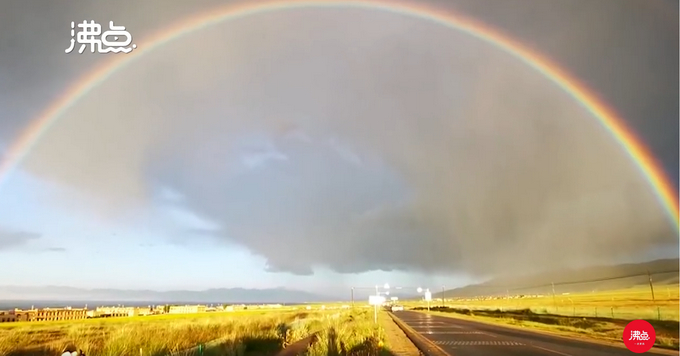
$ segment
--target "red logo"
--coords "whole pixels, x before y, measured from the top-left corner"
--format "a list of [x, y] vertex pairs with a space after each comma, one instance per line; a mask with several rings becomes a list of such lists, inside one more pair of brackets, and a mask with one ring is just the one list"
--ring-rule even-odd
[[649, 351], [655, 343], [656, 337], [655, 331], [653, 327], [649, 322], [642, 320], [633, 320], [625, 328], [623, 332], [623, 341], [626, 347], [631, 351], [635, 353], [643, 353]]

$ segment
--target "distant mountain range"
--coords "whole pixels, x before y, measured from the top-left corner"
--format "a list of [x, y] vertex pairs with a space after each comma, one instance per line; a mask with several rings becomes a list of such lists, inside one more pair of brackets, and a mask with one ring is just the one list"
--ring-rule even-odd
[[[482, 296], [532, 294], [550, 294], [554, 283], [555, 293], [571, 293], [630, 288], [640, 286], [648, 286], [649, 280], [646, 271], [650, 271], [655, 286], [680, 283], [679, 259], [665, 259], [648, 262], [545, 272], [531, 276], [524, 276], [496, 278], [483, 283], [470, 285], [434, 294], [435, 298], [467, 297]], [[297, 303], [338, 301], [338, 298], [302, 291], [283, 288], [255, 289], [233, 288], [210, 289], [201, 291], [177, 290], [171, 291], [103, 289], [87, 289], [59, 286], [24, 287], [20, 286], [0, 286], [0, 304], [10, 304], [46, 301], [57, 303], [61, 301], [129, 303], [202, 303], [206, 304], [265, 303], [281, 303], [286, 304]], [[401, 299], [410, 299], [404, 295]]]
[[27, 301], [42, 301], [46, 300], [53, 301], [98, 301], [129, 302], [142, 301], [171, 303], [175, 302], [190, 303], [188, 302], [202, 303], [290, 303], [319, 302], [330, 301], [334, 298], [302, 291], [282, 288], [258, 289], [228, 288], [197, 291], [180, 290], [170, 291], [135, 290], [103, 289], [87, 289], [59, 286], [26, 287], [20, 286], [0, 286], [0, 300]]
[[661, 285], [678, 284], [680, 279], [679, 269], [680, 259], [670, 259], [656, 260], [650, 262], [591, 267], [579, 269], [552, 271], [526, 276], [496, 278], [486, 282], [445, 291], [432, 296], [436, 298], [446, 298], [484, 296], [532, 294], [548, 294], [552, 293], [553, 284], [556, 293], [572, 293], [624, 289], [649, 285], [649, 279], [647, 272], [651, 273], [654, 285]]

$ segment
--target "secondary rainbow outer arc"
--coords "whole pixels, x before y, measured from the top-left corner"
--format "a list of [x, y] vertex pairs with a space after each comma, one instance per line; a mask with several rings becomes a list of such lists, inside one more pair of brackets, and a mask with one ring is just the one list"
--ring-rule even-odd
[[136, 49], [128, 54], [114, 54], [112, 59], [99, 66], [76, 81], [68, 90], [41, 113], [9, 148], [7, 157], [0, 163], [0, 184], [18, 166], [31, 150], [39, 139], [62, 114], [99, 84], [137, 58], [177, 38], [215, 24], [260, 13], [291, 9], [328, 7], [333, 8], [360, 8], [390, 12], [431, 21], [466, 33], [492, 45], [514, 56], [541, 73], [571, 96], [593, 115], [610, 133], [639, 168], [673, 222], [677, 230], [680, 226], [678, 194], [652, 155], [615, 112], [601, 101], [585, 86], [569, 75], [557, 65], [520, 43], [481, 23], [458, 14], [420, 4], [401, 2], [387, 2], [375, 0], [363, 0], [327, 1], [323, 0], [299, 1], [264, 0], [252, 3], [231, 4], [189, 18], [166, 28], [138, 44]]

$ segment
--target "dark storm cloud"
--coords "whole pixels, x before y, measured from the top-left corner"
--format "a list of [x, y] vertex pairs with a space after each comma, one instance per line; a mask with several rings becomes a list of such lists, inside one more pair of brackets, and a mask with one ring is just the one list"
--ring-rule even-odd
[[314, 272], [309, 265], [304, 263], [305, 262], [298, 263], [291, 261], [286, 257], [282, 258], [275, 256], [268, 257], [269, 261], [266, 267], [266, 271], [274, 273], [281, 272], [286, 272], [298, 275], [305, 276], [313, 275]]
[[[663, 245], [677, 250], [677, 235], [636, 167], [587, 112], [534, 70], [497, 50], [454, 31], [433, 24], [392, 15], [360, 11], [308, 11], [262, 15], [200, 32], [160, 49], [117, 74], [70, 110], [39, 144], [24, 166], [29, 172], [72, 185], [102, 200], [96, 211], [106, 216], [125, 212], [130, 206], [149, 205], [159, 184], [182, 196], [178, 204], [221, 226], [216, 238], [238, 243], [267, 258], [268, 270], [310, 274], [317, 265], [348, 273], [374, 270], [461, 271], [476, 275], [534, 271], [545, 268], [611, 262]], [[651, 146], [670, 171], [677, 171], [677, 19], [656, 18], [665, 11], [630, 2], [598, 1], [541, 2], [513, 0], [502, 5], [495, 1], [460, 1], [454, 6], [515, 34], [567, 66], [617, 108]], [[91, 10], [104, 19], [107, 11], [90, 8], [68, 15], [57, 8], [47, 23], [57, 26]], [[149, 8], [113, 12], [141, 30]], [[57, 83], [59, 76], [43, 72], [46, 77], [28, 75], [27, 83]], [[66, 61], [61, 46], [46, 46], [60, 55], [59, 60], [40, 59], [53, 68]], [[155, 8], [156, 21], [177, 16], [171, 6]], [[9, 102], [12, 113], [29, 110]], [[198, 236], [194, 231], [183, 234], [187, 243]], [[20, 120], [11, 118], [0, 125], [17, 125]], [[77, 61], [62, 65], [74, 70]], [[31, 89], [20, 85], [17, 94]], [[15, 31], [17, 38], [30, 35]]]
[[679, 128], [678, 111], [680, 94], [678, 90], [678, 49], [679, 37], [678, 16], [679, 6], [676, 0], [653, 0], [645, 1], [629, 0], [557, 1], [511, 0], [500, 3], [494, 0], [465, 0], [456, 2], [438, 1], [443, 6], [451, 6], [462, 12], [482, 19], [500, 29], [521, 39], [529, 45], [557, 61], [592, 89], [621, 115], [662, 163], [677, 189], [678, 183], [678, 134]]
[[[678, 2], [671, 0], [576, 0], [543, 2], [535, 0], [508, 0], [501, 3], [495, 0], [434, 0], [424, 2], [445, 10], [454, 10], [486, 22], [548, 55], [560, 63], [591, 87], [624, 117], [661, 161], [677, 186], [678, 182], [678, 53]], [[87, 3], [73, 1], [49, 2], [38, 0], [11, 0], [0, 4], [0, 62], [2, 66], [0, 73], [0, 106], [4, 109], [0, 121], [0, 139], [14, 137], [27, 124], [27, 120], [36, 116], [47, 102], [57, 97], [59, 92], [103, 57], [96, 55], [69, 56], [62, 54], [68, 43], [70, 21], [93, 19], [103, 23], [113, 19], [125, 24], [137, 39], [190, 15], [223, 5], [220, 0], [180, 1], [147, 1], [141, 3], [109, 2]]]

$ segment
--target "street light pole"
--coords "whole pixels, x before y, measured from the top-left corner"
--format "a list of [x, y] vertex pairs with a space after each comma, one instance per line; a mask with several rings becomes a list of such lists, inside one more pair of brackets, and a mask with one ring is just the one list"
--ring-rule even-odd
[[[374, 305], [374, 323], [378, 324], [377, 323], [377, 318], [378, 308], [377, 301]], [[378, 285], [375, 285], [376, 295], [376, 297], [379, 296]]]
[[420, 287], [418, 287], [417, 290], [418, 293], [425, 292], [425, 296], [424, 299], [425, 299], [427, 303], [427, 307], [428, 313], [430, 310], [430, 305], [431, 293], [428, 287], [424, 290]]

